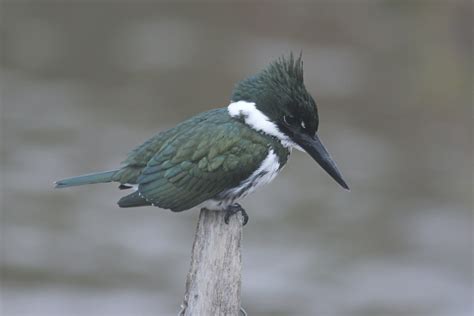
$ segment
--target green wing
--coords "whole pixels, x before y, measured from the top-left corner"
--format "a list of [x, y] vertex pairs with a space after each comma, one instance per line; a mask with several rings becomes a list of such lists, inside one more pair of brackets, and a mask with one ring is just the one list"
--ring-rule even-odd
[[[241, 181], [249, 177], [260, 165], [267, 155], [269, 150], [269, 144], [263, 136], [229, 117], [225, 110], [206, 112], [203, 119], [199, 117], [194, 118], [192, 124], [177, 125], [179, 132], [169, 133], [167, 141], [162, 143], [141, 173], [137, 180], [139, 193], [147, 202], [162, 208], [178, 211], [186, 210], [203, 202], [230, 188], [237, 186]], [[142, 152], [150, 152], [146, 148], [142, 148]]]
[[152, 137], [129, 153], [127, 159], [122, 162], [123, 166], [114, 176], [113, 181], [119, 182], [123, 184], [127, 183], [132, 184], [137, 184], [138, 178], [150, 160], [156, 153], [160, 151], [163, 146], [173, 140], [178, 135], [181, 130], [187, 130], [207, 119], [207, 115], [217, 110], [213, 110], [202, 114], [178, 124], [176, 127], [159, 133]]

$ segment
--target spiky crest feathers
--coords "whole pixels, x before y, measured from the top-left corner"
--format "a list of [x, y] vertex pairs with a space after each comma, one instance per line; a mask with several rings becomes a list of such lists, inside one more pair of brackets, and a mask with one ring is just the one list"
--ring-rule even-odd
[[231, 98], [232, 102], [243, 101], [255, 103], [256, 107], [273, 121], [278, 124], [281, 123], [284, 117], [293, 117], [297, 118], [312, 131], [316, 132], [318, 125], [318, 115], [315, 101], [307, 91], [304, 82], [302, 53], [296, 59], [292, 53], [287, 57], [283, 56], [272, 62], [267, 67], [257, 74], [241, 81], [236, 85]]

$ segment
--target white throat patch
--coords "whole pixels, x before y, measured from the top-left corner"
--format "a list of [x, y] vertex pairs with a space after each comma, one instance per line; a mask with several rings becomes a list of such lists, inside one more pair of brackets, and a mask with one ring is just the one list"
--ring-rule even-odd
[[280, 131], [275, 123], [274, 123], [264, 114], [256, 108], [255, 103], [252, 102], [240, 101], [229, 103], [228, 110], [230, 117], [237, 117], [242, 116], [246, 125], [247, 125], [253, 129], [278, 138], [282, 144], [284, 146], [288, 148], [295, 148], [300, 149], [300, 147], [296, 144], [287, 136]]

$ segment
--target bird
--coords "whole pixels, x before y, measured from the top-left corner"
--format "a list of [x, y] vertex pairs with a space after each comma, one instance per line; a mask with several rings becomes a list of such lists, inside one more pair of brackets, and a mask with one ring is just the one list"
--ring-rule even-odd
[[297, 57], [292, 54], [275, 59], [259, 72], [238, 82], [234, 88], [228, 105], [198, 114], [165, 131], [158, 133], [131, 151], [118, 169], [88, 174], [57, 181], [54, 187], [63, 188], [89, 184], [116, 182], [121, 190], [134, 190], [118, 201], [118, 206], [124, 208], [144, 206], [154, 206], [176, 212], [184, 211], [196, 207], [225, 212], [225, 223], [229, 224], [229, 218], [238, 212], [242, 213], [244, 226], [249, 218], [245, 209], [237, 202], [259, 187], [272, 181], [285, 165], [293, 149], [305, 152], [317, 162], [341, 187], [349, 191], [349, 186], [318, 136], [319, 118], [316, 102], [304, 85], [302, 53]]

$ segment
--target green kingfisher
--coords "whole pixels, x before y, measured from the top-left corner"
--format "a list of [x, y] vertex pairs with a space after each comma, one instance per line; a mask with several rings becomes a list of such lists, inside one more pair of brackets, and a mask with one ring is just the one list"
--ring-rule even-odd
[[110, 171], [89, 174], [57, 181], [55, 185], [59, 188], [98, 183], [117, 182], [120, 189], [134, 189], [132, 193], [121, 198], [118, 202], [119, 207], [154, 206], [178, 212], [197, 207], [226, 212], [225, 223], [229, 222], [229, 217], [237, 212], [242, 212], [245, 225], [249, 216], [236, 200], [244, 197], [260, 186], [271, 182], [286, 163], [293, 148], [306, 152], [338, 183], [345, 189], [349, 189], [335, 163], [317, 136], [319, 120], [316, 104], [304, 85], [302, 57], [294, 58], [292, 54], [288, 57], [280, 57], [258, 73], [237, 83], [234, 89], [228, 106], [201, 113], [182, 122], [170, 129], [157, 134], [130, 152], [120, 168]]

